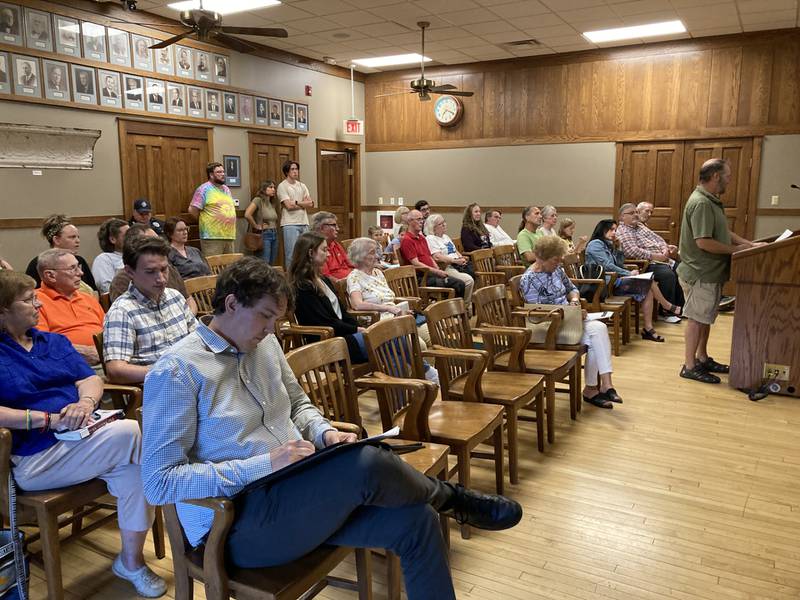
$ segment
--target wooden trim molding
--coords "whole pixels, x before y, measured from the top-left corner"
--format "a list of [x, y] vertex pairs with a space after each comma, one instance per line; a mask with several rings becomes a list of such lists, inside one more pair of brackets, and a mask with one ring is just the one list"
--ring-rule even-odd
[[[0, 219], [0, 229], [39, 229], [42, 225], [44, 217], [39, 218], [14, 218]], [[125, 219], [123, 215], [97, 215], [95, 216], [82, 216], [70, 217], [70, 222], [76, 226], [85, 225], [98, 225], [111, 218]]]
[[756, 209], [756, 216], [782, 217], [780, 216], [800, 217], [800, 208], [782, 208], [762, 207]]

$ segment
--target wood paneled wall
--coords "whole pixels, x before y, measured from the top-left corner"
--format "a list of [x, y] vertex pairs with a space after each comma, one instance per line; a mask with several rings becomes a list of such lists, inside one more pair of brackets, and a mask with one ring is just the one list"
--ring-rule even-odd
[[439, 83], [451, 83], [476, 95], [464, 99], [465, 115], [460, 124], [451, 128], [439, 128], [432, 115], [433, 102], [420, 102], [416, 95], [406, 94], [379, 98], [375, 95], [404, 89], [419, 73], [415, 70], [369, 75], [366, 82], [366, 151], [467, 147], [557, 142], [675, 139], [742, 136], [800, 132], [800, 29], [728, 36], [570, 54], [434, 68], [425, 75]]

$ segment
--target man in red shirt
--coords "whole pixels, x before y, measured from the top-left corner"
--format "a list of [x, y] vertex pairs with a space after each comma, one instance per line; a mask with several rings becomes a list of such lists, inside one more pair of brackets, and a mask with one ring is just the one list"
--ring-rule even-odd
[[400, 253], [405, 262], [414, 266], [427, 269], [427, 277], [422, 279], [429, 285], [439, 287], [445, 287], [454, 289], [457, 296], [464, 298], [465, 288], [464, 282], [448, 276], [446, 272], [440, 269], [432, 257], [426, 238], [422, 233], [424, 218], [419, 210], [411, 210], [407, 218], [408, 230], [402, 239], [400, 246]]
[[322, 273], [335, 283], [347, 277], [354, 267], [347, 257], [347, 253], [342, 246], [337, 240], [338, 234], [338, 228], [337, 217], [332, 213], [325, 211], [319, 211], [312, 216], [312, 229], [325, 237], [328, 245], [328, 257]]

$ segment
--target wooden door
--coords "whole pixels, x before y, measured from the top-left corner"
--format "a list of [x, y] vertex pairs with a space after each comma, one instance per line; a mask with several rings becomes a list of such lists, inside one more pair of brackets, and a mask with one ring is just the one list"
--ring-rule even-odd
[[339, 225], [339, 239], [350, 239], [360, 235], [360, 170], [359, 147], [353, 144], [324, 140], [317, 140], [317, 159], [318, 205], [320, 209], [328, 211], [336, 215]]
[[212, 155], [211, 144], [211, 128], [156, 124], [147, 122], [120, 120], [119, 126], [124, 205], [123, 212], [128, 219], [132, 210], [132, 204], [135, 199], [145, 197], [151, 202], [154, 214], [162, 218], [186, 214], [195, 188], [207, 180], [206, 167]]
[[677, 244], [680, 219], [684, 146], [683, 142], [651, 142], [622, 144], [621, 162], [618, 166], [617, 181], [617, 208], [625, 203], [649, 202], [655, 207], [648, 226], [664, 238], [668, 243]]

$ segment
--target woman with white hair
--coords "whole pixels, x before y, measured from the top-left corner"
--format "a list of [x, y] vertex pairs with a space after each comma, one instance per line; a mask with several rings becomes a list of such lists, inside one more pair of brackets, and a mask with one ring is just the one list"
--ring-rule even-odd
[[558, 216], [557, 209], [551, 205], [547, 205], [543, 207], [541, 212], [542, 216], [542, 223], [537, 232], [545, 236], [556, 236], [557, 234], [556, 225], [558, 221]]
[[464, 300], [468, 310], [471, 303], [471, 298], [474, 285], [474, 272], [473, 267], [469, 260], [457, 251], [451, 238], [446, 233], [447, 225], [443, 215], [433, 213], [426, 219], [424, 227], [424, 234], [433, 259], [441, 266], [448, 276], [463, 282], [465, 287]]

